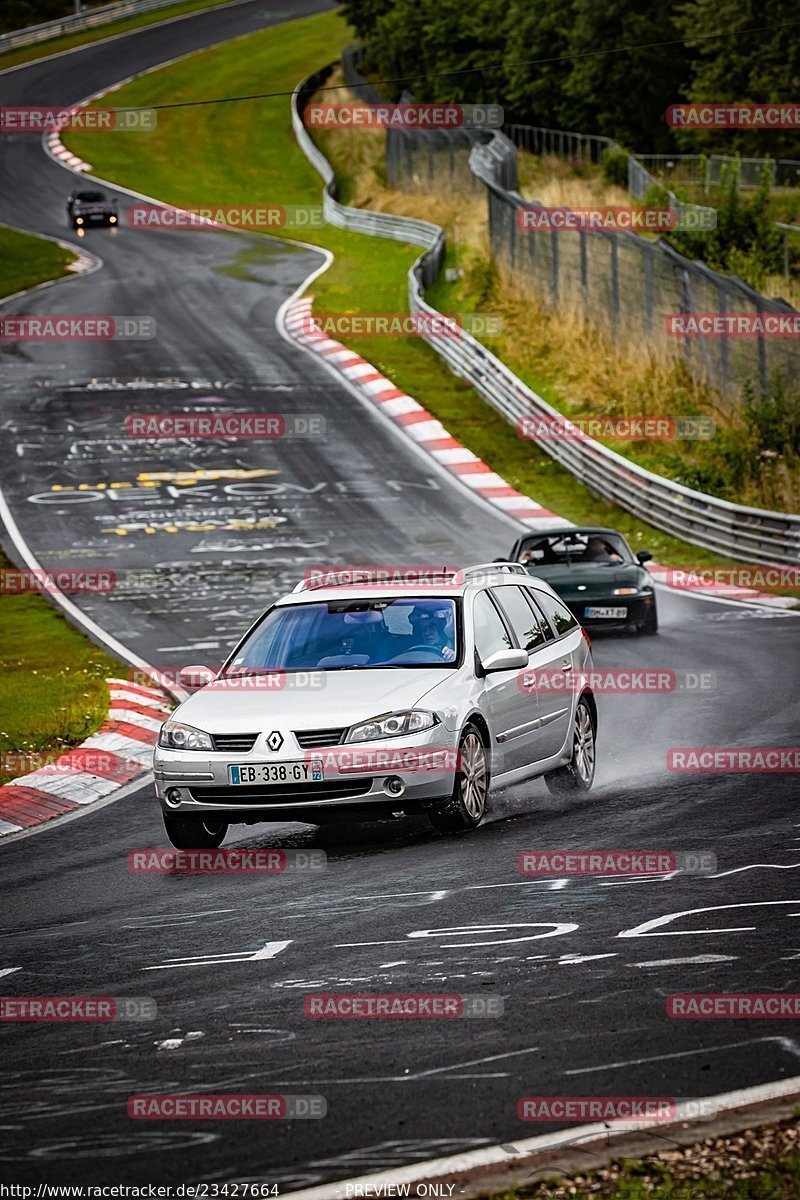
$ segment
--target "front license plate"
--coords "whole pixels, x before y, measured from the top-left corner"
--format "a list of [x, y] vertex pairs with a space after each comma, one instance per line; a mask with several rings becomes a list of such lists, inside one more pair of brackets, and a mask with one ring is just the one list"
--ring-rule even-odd
[[600, 619], [604, 618], [613, 619], [624, 619], [627, 615], [627, 609], [624, 607], [586, 607], [584, 611], [584, 618]]
[[269, 785], [320, 782], [324, 780], [322, 760], [312, 760], [305, 762], [298, 761], [277, 763], [228, 766], [228, 778], [230, 786]]

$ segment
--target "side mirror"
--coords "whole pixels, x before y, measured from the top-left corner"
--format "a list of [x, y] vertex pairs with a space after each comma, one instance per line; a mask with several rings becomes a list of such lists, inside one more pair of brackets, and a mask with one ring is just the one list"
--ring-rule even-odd
[[640, 564], [644, 564], [649, 561], [653, 559], [653, 555], [650, 551], [646, 550], [641, 550], [635, 555]]
[[215, 672], [205, 666], [200, 665], [196, 666], [190, 666], [181, 668], [178, 675], [178, 685], [187, 690], [196, 690], [204, 687], [210, 683], [215, 677]]
[[528, 666], [529, 658], [527, 651], [519, 649], [509, 649], [495, 652], [491, 655], [481, 664], [485, 674], [498, 671], [521, 669]]

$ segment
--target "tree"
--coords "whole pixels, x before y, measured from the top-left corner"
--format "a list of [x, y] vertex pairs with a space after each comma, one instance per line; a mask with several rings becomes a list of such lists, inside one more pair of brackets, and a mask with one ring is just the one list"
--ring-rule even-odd
[[[795, 102], [800, 90], [800, 25], [788, 23], [797, 21], [797, 4], [791, 0], [689, 0], [680, 11], [678, 25], [693, 53], [693, 72], [686, 95], [691, 102]], [[701, 152], [711, 146], [719, 152], [755, 157], [800, 157], [800, 131], [708, 131], [684, 131], [677, 136], [683, 149]], [[770, 27], [759, 33], [742, 33], [763, 26]], [[718, 38], [706, 36], [720, 32], [733, 35]]]
[[548, 0], [510, 0], [505, 27], [505, 88], [502, 102], [508, 111], [506, 116], [523, 123], [558, 128], [569, 128], [569, 118], [565, 115], [564, 86], [571, 69], [570, 61], [553, 61], [532, 64], [523, 60], [538, 59], [557, 59], [567, 54], [575, 0], [565, 0], [561, 5], [554, 5]]
[[600, 6], [593, 0], [574, 0], [574, 18], [569, 39], [569, 53], [575, 56], [564, 84], [564, 114], [572, 120], [572, 127], [614, 138], [630, 149], [669, 152], [674, 144], [666, 119], [666, 108], [681, 95], [690, 75], [690, 57], [683, 44], [655, 45], [648, 49], [623, 50], [625, 46], [677, 41], [681, 36], [676, 24], [675, 3], [653, 5], [651, 0], [607, 0]]

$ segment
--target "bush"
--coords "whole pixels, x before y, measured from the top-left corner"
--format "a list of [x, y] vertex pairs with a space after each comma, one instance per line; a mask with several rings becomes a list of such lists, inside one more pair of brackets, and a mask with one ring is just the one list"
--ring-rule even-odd
[[627, 189], [628, 183], [628, 153], [620, 149], [608, 149], [603, 153], [601, 162], [603, 179], [606, 183]]
[[669, 241], [679, 252], [692, 259], [700, 259], [716, 270], [738, 275], [752, 287], [758, 289], [767, 275], [781, 273], [783, 265], [783, 238], [780, 230], [775, 227], [769, 209], [771, 175], [767, 163], [756, 191], [747, 201], [743, 201], [739, 192], [736, 167], [735, 162], [724, 168], [720, 188], [716, 229], [708, 231], [675, 231], [669, 235]]

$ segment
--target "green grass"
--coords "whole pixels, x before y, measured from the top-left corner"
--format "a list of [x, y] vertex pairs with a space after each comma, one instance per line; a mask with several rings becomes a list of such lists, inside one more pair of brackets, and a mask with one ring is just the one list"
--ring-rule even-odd
[[[141, 135], [73, 129], [64, 136], [72, 151], [91, 162], [96, 174], [175, 204], [320, 203], [321, 181], [293, 140], [288, 96], [274, 99], [160, 111], [157, 129]], [[516, 432], [467, 385], [453, 376], [432, 349], [419, 339], [351, 337], [346, 341], [444, 422], [449, 431], [520, 490], [571, 521], [610, 523], [625, 532], [635, 549], [648, 547], [658, 560], [673, 565], [729, 565], [729, 560], [685, 543], [598, 499], [540, 450], [517, 437]], [[256, 33], [243, 43], [213, 48], [131, 83], [114, 96], [118, 103], [143, 106], [266, 90], [291, 90], [305, 75], [334, 59], [350, 37], [343, 19], [328, 12]], [[334, 265], [312, 285], [318, 312], [407, 312], [406, 273], [420, 251], [413, 247], [329, 228], [303, 233], [303, 240], [326, 246], [336, 255]], [[192, 143], [192, 157], [187, 159], [186, 145]]]
[[[0, 672], [4, 685], [0, 695], [0, 752], [57, 754], [75, 745], [96, 731], [107, 717], [109, 701], [106, 677], [118, 675], [121, 665], [70, 626], [66, 619], [41, 595], [31, 593], [13, 594], [0, 589]], [[22, 772], [0, 770], [0, 784]], [[15, 568], [0, 554], [0, 570]]]
[[199, 10], [215, 6], [221, 0], [188, 0], [184, 3], [177, 3], [163, 9], [123, 18], [95, 28], [59, 36], [36, 44], [6, 51], [0, 54], [0, 70], [45, 57], [122, 33], [127, 32]]
[[12, 295], [19, 291], [58, 277], [64, 274], [69, 263], [75, 259], [74, 255], [53, 242], [0, 225], [0, 298]]

